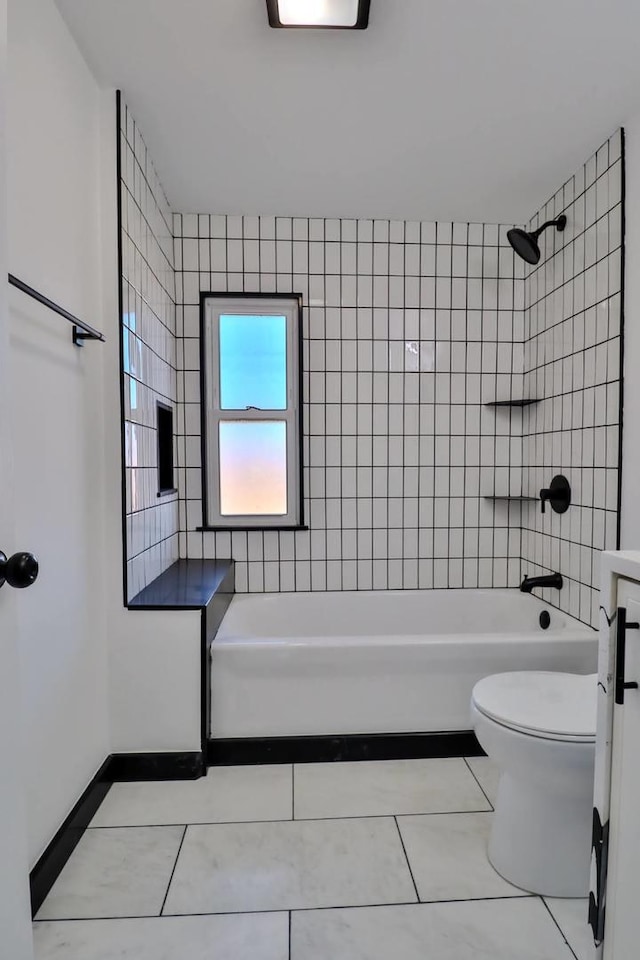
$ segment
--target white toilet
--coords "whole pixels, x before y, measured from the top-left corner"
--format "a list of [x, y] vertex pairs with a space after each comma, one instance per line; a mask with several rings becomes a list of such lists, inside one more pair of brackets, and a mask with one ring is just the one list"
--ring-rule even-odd
[[472, 722], [479, 743], [501, 771], [495, 814], [489, 846], [489, 859], [497, 871], [511, 883], [530, 892], [558, 897], [586, 897], [589, 885], [596, 722], [597, 674], [586, 676], [546, 672], [515, 672], [489, 676], [478, 682], [473, 689], [471, 706]]

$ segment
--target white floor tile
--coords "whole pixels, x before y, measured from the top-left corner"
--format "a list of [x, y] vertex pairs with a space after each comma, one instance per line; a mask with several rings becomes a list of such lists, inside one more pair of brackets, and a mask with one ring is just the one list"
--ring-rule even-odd
[[143, 827], [87, 830], [65, 866], [37, 915], [37, 919], [53, 919], [100, 918], [159, 915], [184, 832], [183, 826]]
[[43, 922], [34, 924], [35, 960], [152, 960], [257, 960], [288, 960], [289, 923], [287, 913], [200, 917], [181, 917]]
[[347, 905], [412, 902], [417, 899], [394, 819], [335, 820], [195, 826], [188, 828], [163, 912], [170, 914], [278, 910]]
[[482, 810], [489, 810], [490, 806], [462, 758], [438, 759], [299, 764], [294, 767], [294, 811], [296, 819], [331, 817], [349, 817]]
[[421, 901], [427, 901], [527, 895], [501, 878], [488, 861], [487, 847], [493, 813], [462, 813], [409, 817], [399, 817], [398, 822]]
[[488, 757], [474, 757], [472, 758], [467, 758], [467, 762], [480, 783], [484, 791], [487, 795], [494, 806], [497, 798], [497, 792], [500, 775], [500, 771], [494, 762]]
[[292, 817], [292, 765], [255, 766], [215, 767], [210, 769], [206, 777], [191, 781], [121, 783], [113, 784], [90, 826], [119, 826], [179, 824], [288, 819]]
[[588, 899], [574, 899], [544, 898], [547, 904], [571, 947], [579, 960], [595, 960], [595, 949], [592, 930], [587, 921], [588, 909]]
[[291, 960], [422, 960], [572, 960], [571, 954], [539, 898], [481, 901], [304, 912], [292, 914], [291, 943]]

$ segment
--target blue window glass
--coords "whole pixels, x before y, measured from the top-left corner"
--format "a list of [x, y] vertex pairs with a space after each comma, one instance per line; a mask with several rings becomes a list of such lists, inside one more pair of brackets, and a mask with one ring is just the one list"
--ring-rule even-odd
[[242, 410], [253, 407], [263, 410], [286, 410], [287, 390], [286, 356], [287, 348], [286, 318], [282, 316], [266, 315], [221, 315], [219, 321], [220, 371], [220, 408]]

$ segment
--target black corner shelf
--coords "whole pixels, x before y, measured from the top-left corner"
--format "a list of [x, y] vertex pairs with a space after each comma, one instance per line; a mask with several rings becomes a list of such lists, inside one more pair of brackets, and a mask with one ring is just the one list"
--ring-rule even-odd
[[530, 398], [528, 399], [518, 399], [496, 400], [485, 403], [485, 406], [492, 407], [523, 407], [541, 402], [536, 398]]
[[506, 495], [498, 495], [494, 494], [492, 495], [483, 495], [483, 499], [493, 501], [501, 501], [534, 502], [538, 501], [539, 497], [528, 496]]

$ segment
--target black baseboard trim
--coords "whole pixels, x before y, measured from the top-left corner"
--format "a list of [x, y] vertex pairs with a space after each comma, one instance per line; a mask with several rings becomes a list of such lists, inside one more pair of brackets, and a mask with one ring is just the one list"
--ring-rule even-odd
[[110, 755], [104, 762], [63, 823], [30, 873], [30, 883], [32, 918], [36, 914], [114, 782], [161, 780], [178, 780], [197, 779], [206, 773], [202, 752], [182, 753], [143, 753]]
[[135, 753], [113, 754], [107, 762], [106, 775], [111, 782], [126, 782], [164, 780], [180, 780], [197, 779], [206, 773], [202, 751], [197, 752], [153, 753]]
[[107, 778], [106, 773], [110, 761], [109, 757], [102, 765], [61, 826], [30, 873], [30, 886], [32, 917], [36, 914], [109, 790], [111, 785], [111, 780]]
[[234, 739], [208, 740], [206, 763], [202, 752], [113, 754], [106, 759], [30, 873], [32, 917], [36, 914], [114, 782], [196, 779], [206, 774], [206, 766], [371, 760], [433, 758], [484, 755], [472, 731], [457, 732]]
[[472, 731], [455, 732], [394, 734], [260, 738], [210, 739], [207, 745], [207, 766], [228, 765], [293, 763], [401, 759], [440, 758], [466, 756], [480, 756], [485, 754]]

